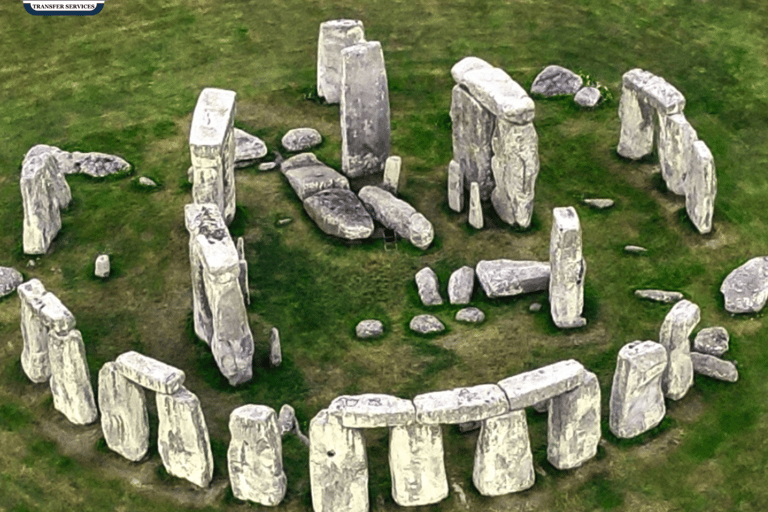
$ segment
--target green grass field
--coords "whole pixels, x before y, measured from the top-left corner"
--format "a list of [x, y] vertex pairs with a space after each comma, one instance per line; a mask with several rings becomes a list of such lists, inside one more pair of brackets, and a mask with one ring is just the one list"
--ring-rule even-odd
[[[602, 389], [604, 436], [598, 456], [579, 470], [557, 471], [546, 460], [546, 416], [528, 415], [538, 481], [530, 491], [492, 499], [479, 495], [470, 482], [476, 434], [445, 428], [446, 464], [452, 494], [432, 511], [763, 511], [768, 509], [768, 332], [762, 313], [735, 317], [725, 312], [719, 287], [727, 273], [750, 258], [768, 253], [768, 2], [742, 0], [540, 0], [460, 0], [186, 1], [148, 2], [110, 2], [93, 18], [29, 16], [18, 1], [0, 5], [0, 248], [0, 265], [17, 267], [27, 279], [38, 278], [71, 309], [84, 336], [93, 385], [100, 367], [126, 350], [137, 350], [185, 370], [187, 387], [200, 398], [209, 427], [216, 466], [212, 486], [204, 492], [165, 473], [154, 445], [144, 463], [130, 463], [105, 448], [98, 424], [75, 428], [53, 409], [48, 385], [29, 383], [20, 367], [19, 301], [14, 294], [0, 301], [0, 511], [143, 511], [264, 509], [235, 499], [227, 486], [228, 413], [243, 404], [293, 405], [305, 433], [311, 418], [339, 394], [377, 392], [411, 398], [421, 392], [492, 382], [563, 359], [576, 358], [599, 377]], [[339, 107], [315, 101], [316, 38], [321, 21], [339, 18], [362, 19], [368, 40], [381, 41], [387, 66], [392, 117], [392, 153], [402, 156], [405, 181], [400, 194], [435, 224], [436, 242], [424, 253], [401, 241], [397, 251], [385, 251], [380, 240], [350, 246], [328, 238], [313, 224], [280, 172], [237, 171], [238, 215], [230, 231], [245, 238], [252, 300], [248, 315], [257, 346], [254, 381], [233, 390], [220, 375], [206, 345], [194, 337], [191, 326], [191, 289], [183, 206], [190, 201], [188, 131], [197, 96], [204, 87], [228, 88], [238, 93], [236, 125], [264, 139], [272, 151], [289, 128], [312, 126], [325, 137], [317, 157], [338, 169], [340, 164]], [[595, 110], [581, 110], [569, 98], [535, 99], [541, 164], [532, 226], [526, 232], [503, 225], [489, 206], [484, 231], [467, 228], [467, 213], [455, 214], [447, 208], [446, 169], [451, 156], [451, 65], [472, 54], [504, 69], [527, 90], [542, 67], [558, 63], [605, 85], [613, 96]], [[629, 341], [654, 339], [670, 306], [636, 300], [632, 290], [650, 287], [678, 290], [702, 308], [699, 328], [722, 324], [732, 335], [728, 359], [739, 361], [740, 382], [727, 384], [700, 377], [684, 400], [670, 404], [661, 426], [635, 440], [619, 441], [607, 429], [608, 399], [618, 349]], [[434, 309], [449, 329], [442, 335], [423, 339], [408, 331], [409, 318], [423, 312], [413, 280], [416, 271], [429, 264], [441, 279], [443, 295], [450, 272], [483, 259], [547, 259], [552, 207], [573, 205], [580, 215], [586, 261], [585, 329], [560, 332], [550, 320], [545, 293], [492, 301], [476, 290], [472, 304], [486, 311], [486, 323], [473, 327], [454, 322], [455, 305]], [[615, 152], [619, 134], [618, 103], [622, 73], [637, 66], [666, 78], [687, 97], [686, 116], [714, 155], [719, 183], [712, 234], [699, 236], [686, 216], [683, 201], [660, 186], [655, 155], [637, 163], [623, 160]], [[70, 175], [73, 202], [62, 214], [63, 228], [45, 257], [23, 256], [19, 171], [24, 152], [37, 143], [121, 155], [135, 167], [132, 175], [98, 179]], [[293, 436], [283, 443], [288, 492], [278, 511], [311, 511], [307, 449]], [[367, 432], [371, 510], [398, 510], [390, 495], [386, 430]], [[371, 316], [385, 321], [385, 338], [368, 343], [354, 338], [355, 323]], [[280, 328], [284, 363], [277, 370], [268, 367], [268, 330]], [[105, 283], [92, 277], [95, 256], [109, 252], [114, 272]], [[591, 210], [580, 202], [586, 197], [611, 197], [618, 203], [608, 211]], [[149, 192], [135, 185], [138, 176], [148, 176], [161, 185]], [[625, 243], [648, 247], [646, 255], [624, 254]], [[545, 305], [537, 314], [527, 310], [537, 300]]]

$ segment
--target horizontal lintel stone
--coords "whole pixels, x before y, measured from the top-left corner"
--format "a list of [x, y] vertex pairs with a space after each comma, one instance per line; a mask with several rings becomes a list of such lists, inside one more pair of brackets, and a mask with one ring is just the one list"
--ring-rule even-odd
[[116, 360], [116, 370], [122, 375], [132, 381], [152, 391], [165, 394], [172, 394], [181, 389], [185, 379], [185, 375], [183, 371], [157, 360], [133, 351], [129, 351], [120, 355]]
[[552, 364], [535, 370], [519, 374], [502, 380], [498, 384], [508, 397], [510, 410], [522, 409], [569, 391], [581, 385], [585, 374], [585, 369], [578, 361], [571, 359]]
[[471, 387], [465, 387], [448, 390], [427, 393], [416, 396], [413, 401], [416, 411], [418, 422], [425, 424], [456, 424], [481, 420], [507, 413], [509, 409], [508, 399], [500, 387], [494, 384], [484, 384]]
[[411, 424], [416, 421], [416, 412], [412, 401], [384, 394], [363, 394], [352, 396], [346, 395], [340, 396], [333, 400], [328, 408], [329, 413], [340, 418], [342, 426], [346, 428], [369, 428], [388, 427]]

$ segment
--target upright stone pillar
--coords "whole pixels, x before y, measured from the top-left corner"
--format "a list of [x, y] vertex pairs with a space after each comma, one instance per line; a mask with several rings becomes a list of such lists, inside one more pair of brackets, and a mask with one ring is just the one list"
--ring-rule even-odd
[[384, 178], [383, 176], [382, 188], [397, 196], [399, 186], [402, 161], [401, 157], [397, 156], [390, 156], [386, 160], [385, 165]]
[[62, 335], [52, 330], [49, 334], [49, 352], [51, 367], [50, 387], [52, 392], [54, 408], [64, 414], [70, 422], [79, 425], [86, 425], [95, 422], [98, 415], [85, 354], [85, 348], [80, 330], [74, 329]]
[[478, 491], [485, 496], [497, 496], [525, 490], [533, 486], [535, 479], [526, 418], [524, 408], [483, 420], [476, 448], [473, 473], [473, 482]]
[[715, 198], [717, 191], [717, 183], [713, 158], [708, 146], [702, 141], [698, 140], [693, 143], [692, 156], [690, 163], [689, 172], [686, 178], [685, 194], [686, 198], [686, 210], [690, 219], [700, 233], [705, 234], [711, 232]]
[[27, 376], [32, 382], [39, 383], [45, 382], [51, 377], [51, 372], [48, 345], [48, 332], [40, 317], [40, 311], [43, 306], [42, 297], [47, 293], [41, 282], [35, 278], [18, 286], [17, 290], [21, 303], [21, 330], [23, 342], [21, 357], [22, 368]]
[[459, 85], [455, 85], [452, 92], [452, 102], [450, 110], [452, 125], [453, 160], [457, 162], [466, 181], [466, 186], [468, 190], [471, 182], [477, 182], [480, 189], [481, 199], [488, 199], [495, 185], [491, 168], [491, 141], [495, 125], [495, 116], [472, 97], [467, 90]]
[[483, 213], [478, 182], [471, 182], [470, 195], [469, 214], [468, 219], [471, 226], [476, 229], [482, 229], [484, 225]]
[[449, 207], [456, 212], [461, 212], [464, 204], [464, 176], [459, 163], [454, 160], [451, 160], [448, 167], [448, 191], [447, 189]]
[[149, 443], [149, 427], [145, 392], [142, 387], [126, 378], [118, 371], [114, 362], [108, 362], [99, 370], [98, 383], [98, 398], [101, 415], [101, 426], [107, 446], [114, 451], [131, 461], [139, 461], [147, 454]]
[[620, 156], [634, 160], [638, 160], [652, 152], [654, 139], [654, 128], [653, 109], [638, 93], [624, 84], [622, 89], [619, 107], [619, 116], [621, 123], [620, 139], [617, 150]]
[[548, 441], [547, 452], [549, 462], [558, 469], [570, 469], [578, 467], [596, 455], [598, 446], [601, 436], [601, 416], [600, 412], [601, 396], [600, 387], [596, 374], [586, 371], [583, 383], [573, 390], [554, 397], [549, 402], [548, 433]]
[[559, 328], [574, 328], [586, 325], [586, 320], [581, 315], [583, 308], [584, 277], [586, 270], [586, 263], [582, 256], [582, 241], [580, 224], [578, 216], [573, 206], [564, 208], [554, 208], [550, 245], [550, 259], [551, 271], [549, 285], [549, 296], [552, 319]]
[[684, 396], [693, 384], [693, 366], [690, 354], [690, 336], [693, 330], [700, 320], [700, 310], [697, 305], [687, 300], [682, 300], [675, 304], [666, 317], [660, 329], [659, 342], [666, 350], [668, 355], [668, 364], [663, 375], [662, 386], [665, 396], [674, 400], [678, 400]]
[[394, 501], [401, 506], [417, 506], [433, 504], [445, 499], [449, 493], [444, 463], [444, 452], [441, 425], [411, 424], [390, 427], [389, 460], [392, 479], [392, 493]]
[[245, 256], [244, 237], [238, 237], [236, 241], [236, 248], [238, 253], [240, 273], [238, 279], [244, 298], [246, 306], [250, 304], [250, 293], [248, 281], [248, 264]]
[[365, 41], [363, 22], [357, 20], [342, 19], [326, 21], [320, 24], [318, 43], [317, 76], [317, 95], [322, 97], [330, 104], [336, 104], [340, 102], [341, 96], [342, 66], [341, 51], [345, 48]]
[[381, 43], [373, 41], [355, 44], [342, 50], [342, 75], [340, 117], [342, 140], [342, 172], [349, 177], [355, 177], [382, 172], [390, 150], [390, 112], [387, 77]]
[[34, 147], [25, 157], [21, 167], [20, 186], [24, 214], [23, 225], [23, 249], [25, 254], [45, 254], [61, 228], [60, 208], [68, 205], [71, 195], [69, 187], [58, 165], [57, 160], [52, 152], [33, 151]]
[[494, 179], [496, 185], [490, 197], [496, 211], [503, 220], [511, 225], [517, 224], [524, 228], [529, 227], [532, 217], [536, 178], [539, 172], [538, 137], [532, 123], [518, 124], [498, 118], [492, 141], [493, 156], [491, 161]]
[[658, 112], [659, 129], [658, 152], [662, 176], [669, 190], [678, 195], [686, 195], [685, 183], [691, 161], [694, 143], [697, 139], [697, 133], [690, 124], [682, 113], [669, 115]]

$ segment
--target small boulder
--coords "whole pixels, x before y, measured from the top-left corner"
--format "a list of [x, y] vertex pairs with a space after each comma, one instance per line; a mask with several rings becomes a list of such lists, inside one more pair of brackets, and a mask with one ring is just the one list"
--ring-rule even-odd
[[0, 267], [0, 297], [4, 297], [12, 293], [23, 281], [23, 276], [16, 269], [9, 267]]
[[583, 199], [584, 203], [594, 208], [599, 209], [607, 209], [611, 207], [615, 204], [614, 200], [601, 198], [599, 199], [593, 198]]
[[95, 262], [95, 276], [104, 279], [108, 277], [110, 273], [110, 260], [108, 255], [104, 254], [98, 256]]
[[541, 94], [545, 96], [566, 95], [575, 94], [583, 86], [583, 81], [581, 77], [568, 69], [555, 65], [550, 65], [540, 72], [535, 79], [531, 87], [531, 93]]
[[435, 273], [430, 267], [425, 267], [418, 272], [415, 276], [415, 280], [422, 303], [426, 306], [443, 305], [443, 300], [439, 292], [439, 287], [437, 275]]
[[120, 157], [97, 152], [82, 153], [80, 152], [72, 152], [72, 167], [62, 167], [63, 173], [68, 174], [79, 173], [88, 175], [94, 177], [102, 177], [130, 170], [131, 167], [129, 163]]
[[283, 137], [281, 141], [282, 146], [287, 150], [292, 152], [303, 151], [318, 145], [322, 142], [322, 136], [318, 131], [312, 128], [297, 128], [288, 131]]
[[574, 97], [574, 101], [578, 104], [583, 107], [592, 108], [596, 106], [601, 100], [601, 93], [597, 88], [593, 87], [584, 87], [578, 91]]
[[542, 306], [542, 304], [537, 302], [533, 302], [529, 307], [529, 311], [532, 312], [537, 312], [541, 310]]
[[550, 262], [526, 261], [519, 261], [503, 259], [498, 260], [481, 260], [476, 266], [476, 274], [481, 286], [489, 298], [504, 297], [544, 290], [548, 290], [550, 275]]
[[451, 304], [468, 304], [471, 299], [474, 287], [475, 273], [474, 269], [468, 266], [464, 266], [453, 272], [449, 278], [448, 289], [449, 300]]
[[253, 164], [257, 160], [267, 155], [267, 146], [261, 139], [246, 132], [238, 128], [234, 128], [235, 146], [235, 155], [234, 164], [235, 168], [242, 168]]
[[738, 371], [736, 367], [732, 362], [724, 360], [712, 355], [695, 352], [691, 352], [690, 356], [693, 364], [693, 372], [727, 382], [736, 382], [738, 379]]
[[479, 323], [485, 321], [485, 315], [482, 310], [475, 307], [468, 307], [460, 310], [456, 313], [455, 318], [458, 321], [466, 322], [471, 323]]
[[719, 357], [729, 350], [729, 335], [727, 330], [719, 326], [702, 329], [698, 332], [693, 343], [693, 349], [694, 351]]
[[647, 252], [647, 249], [643, 247], [632, 245], [627, 245], [624, 247], [624, 251], [628, 253], [637, 254], [642, 254]]
[[149, 178], [144, 176], [140, 176], [138, 181], [140, 185], [144, 186], [145, 187], [156, 187], [158, 186], [156, 182]]
[[639, 289], [634, 292], [635, 296], [640, 298], [669, 304], [673, 304], [683, 299], [684, 297], [682, 293], [675, 291], [668, 291], [652, 289]]
[[370, 339], [379, 337], [383, 335], [384, 327], [381, 321], [373, 319], [367, 319], [358, 323], [355, 330], [356, 336], [360, 339]]
[[725, 300], [725, 309], [732, 313], [747, 313], [760, 311], [768, 299], [768, 257], [757, 257], [751, 259], [728, 274], [721, 286], [720, 290]]
[[422, 314], [414, 317], [410, 322], [409, 326], [412, 331], [422, 334], [427, 334], [441, 332], [445, 330], [445, 327], [439, 319], [432, 315], [426, 314]]
[[276, 162], [266, 162], [259, 164], [258, 169], [260, 171], [270, 171], [276, 169], [278, 165]]

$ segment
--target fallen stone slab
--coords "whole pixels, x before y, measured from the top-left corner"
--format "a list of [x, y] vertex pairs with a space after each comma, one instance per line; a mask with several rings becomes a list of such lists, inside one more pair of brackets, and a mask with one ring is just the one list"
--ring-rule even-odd
[[467, 266], [463, 266], [452, 273], [449, 279], [448, 286], [448, 290], [449, 300], [451, 304], [467, 304], [470, 302], [474, 288], [475, 274], [474, 268]]
[[480, 421], [495, 416], [507, 413], [509, 409], [509, 404], [505, 393], [496, 384], [486, 384], [469, 387], [456, 388], [451, 390], [432, 392], [418, 395], [412, 400], [416, 410], [416, 418], [420, 423], [429, 425], [452, 424], [458, 424], [473, 421]]
[[459, 163], [454, 160], [451, 160], [448, 167], [448, 191], [447, 189], [449, 207], [456, 212], [461, 212], [464, 204], [464, 176]]
[[342, 69], [341, 51], [345, 48], [361, 42], [365, 41], [364, 27], [362, 22], [358, 20], [341, 19], [326, 21], [320, 24], [318, 43], [317, 72], [317, 95], [324, 98], [328, 104], [336, 104], [340, 102], [341, 95]]
[[729, 336], [728, 331], [723, 327], [717, 326], [703, 329], [698, 332], [694, 339], [693, 346], [694, 351], [719, 357], [729, 350]]
[[610, 199], [602, 198], [588, 198], [583, 200], [584, 203], [588, 205], [597, 209], [607, 209], [611, 207], [615, 204], [614, 200]]
[[420, 213], [415, 210], [411, 205], [379, 187], [371, 186], [362, 187], [358, 194], [362, 202], [372, 210], [375, 219], [388, 228], [393, 230], [401, 237], [409, 240], [412, 244], [421, 249], [427, 249], [434, 239], [434, 229], [431, 223]]
[[547, 450], [547, 459], [555, 467], [561, 470], [572, 469], [580, 466], [597, 454], [598, 445], [601, 438], [601, 397], [600, 386], [596, 374], [586, 371], [582, 385], [572, 390], [552, 398], [548, 403], [549, 412], [547, 433], [548, 437]]
[[717, 182], [713, 157], [707, 145], [702, 140], [698, 140], [693, 143], [692, 156], [688, 174], [685, 180], [686, 211], [690, 220], [702, 235], [711, 232], [715, 198], [717, 193]]
[[328, 408], [329, 413], [340, 418], [342, 426], [346, 428], [367, 428], [390, 427], [410, 424], [416, 422], [416, 412], [413, 401], [384, 394], [364, 394], [352, 396], [346, 395], [338, 397], [332, 401]]
[[48, 331], [40, 317], [40, 311], [43, 306], [42, 298], [47, 293], [41, 282], [37, 279], [32, 279], [16, 287], [21, 303], [20, 313], [21, 319], [20, 325], [23, 343], [21, 355], [21, 365], [24, 372], [31, 381], [37, 383], [44, 383], [51, 377], [51, 372], [48, 345]]
[[556, 363], [531, 371], [522, 373], [502, 380], [497, 384], [507, 395], [510, 410], [523, 409], [571, 390], [582, 384], [585, 376], [585, 369], [578, 361], [571, 359]]
[[39, 144], [30, 149], [26, 156], [30, 157], [45, 153], [49, 153], [56, 159], [62, 173], [66, 175], [71, 174], [85, 174], [90, 176], [99, 178], [114, 174], [130, 171], [131, 165], [121, 157], [98, 152], [90, 152], [86, 153], [78, 152], [68, 152], [54, 146]]
[[549, 65], [540, 72], [535, 78], [531, 87], [531, 93], [541, 94], [548, 97], [559, 95], [571, 95], [576, 93], [582, 88], [583, 80], [580, 76], [566, 68], [556, 65]]
[[583, 87], [574, 95], [574, 101], [579, 105], [586, 108], [595, 108], [602, 98], [600, 90], [594, 87]]
[[17, 287], [23, 283], [23, 277], [21, 273], [12, 267], [0, 267], [0, 297], [4, 297], [12, 293], [17, 289]]
[[234, 128], [235, 147], [234, 168], [241, 168], [249, 166], [267, 155], [268, 151], [267, 147], [263, 140], [245, 131], [238, 128]]
[[433, 504], [445, 499], [449, 492], [444, 462], [444, 453], [442, 431], [440, 425], [425, 425], [415, 423], [407, 425], [390, 428], [389, 461], [392, 483], [392, 497], [399, 506], [419, 506]]
[[487, 419], [482, 422], [475, 453], [473, 472], [473, 482], [478, 491], [485, 496], [499, 496], [528, 489], [535, 483], [535, 476], [525, 411], [521, 409], [509, 412], [503, 415]]
[[149, 443], [149, 426], [147, 408], [147, 399], [144, 389], [139, 385], [127, 379], [117, 369], [115, 362], [107, 362], [102, 366], [98, 376], [98, 402], [101, 415], [101, 426], [105, 441], [108, 447], [122, 456], [134, 462], [142, 459], [147, 454]]
[[304, 199], [303, 205], [306, 212], [324, 233], [347, 240], [358, 240], [370, 237], [374, 230], [374, 223], [370, 215], [358, 197], [351, 190], [339, 188], [329, 188], [316, 193]]
[[505, 259], [497, 260], [482, 260], [476, 264], [476, 274], [481, 286], [486, 294], [490, 298], [504, 297], [544, 290], [548, 289], [550, 277], [550, 262], [526, 261], [517, 261]]
[[637, 254], [643, 254], [648, 252], [649, 251], [645, 248], [640, 246], [632, 245], [627, 245], [624, 247], [624, 251], [628, 253]]
[[428, 334], [441, 332], [445, 330], [445, 327], [441, 321], [435, 316], [427, 314], [414, 316], [411, 320], [409, 326], [412, 331], [422, 334]]
[[77, 425], [87, 425], [94, 422], [98, 417], [98, 411], [95, 401], [82, 336], [79, 330], [74, 329], [62, 335], [50, 331], [48, 344], [51, 369], [50, 387], [53, 399], [54, 408], [66, 416], [69, 421]]
[[357, 337], [361, 339], [370, 339], [379, 337], [383, 335], [384, 329], [383, 323], [381, 321], [373, 319], [367, 319], [358, 323], [355, 330]]
[[683, 111], [686, 102], [684, 97], [681, 92], [662, 78], [642, 69], [636, 68], [625, 73], [622, 78], [622, 82], [623, 86], [637, 93], [655, 109], [659, 112], [669, 115], [679, 113]]
[[482, 310], [474, 307], [468, 307], [460, 310], [456, 313], [455, 318], [458, 321], [473, 323], [482, 323], [485, 319], [485, 315]]
[[692, 352], [691, 356], [694, 372], [703, 375], [719, 380], [730, 382], [736, 382], [738, 379], [738, 371], [736, 367], [732, 362], [721, 359], [713, 355]]
[[520, 85], [515, 81], [502, 69], [493, 67], [477, 67], [464, 72], [460, 76], [459, 85], [464, 86], [472, 96], [476, 100], [491, 113], [499, 118], [515, 124], [527, 124], [533, 120], [535, 112], [534, 102]]
[[291, 152], [303, 151], [318, 145], [322, 143], [322, 137], [320, 133], [313, 128], [296, 128], [290, 130], [282, 137], [281, 142], [284, 149]]
[[436, 273], [429, 267], [425, 267], [415, 274], [415, 280], [419, 296], [423, 304], [426, 306], [443, 305], [443, 300], [440, 295], [438, 279]]
[[761, 311], [768, 299], [768, 257], [755, 257], [730, 272], [721, 285], [720, 290], [724, 296], [725, 308], [729, 313], [748, 313]]
[[266, 162], [259, 164], [258, 169], [260, 171], [271, 171], [277, 168], [278, 164], [275, 162]]
[[675, 291], [668, 291], [652, 289], [639, 289], [634, 292], [635, 296], [640, 298], [669, 304], [673, 304], [683, 299], [684, 297], [682, 293]]
[[[291, 167], [299, 162], [290, 162], [287, 160], [281, 168], [289, 183], [301, 200], [303, 201], [321, 191], [328, 189], [349, 189], [349, 183], [346, 177], [329, 167], [323, 164], [297, 167]], [[289, 163], [289, 167], [286, 170], [285, 163]]]
[[185, 379], [185, 375], [183, 371], [152, 358], [133, 351], [122, 353], [116, 360], [116, 370], [130, 380], [152, 391], [170, 395], [182, 389]]
[[659, 332], [659, 342], [668, 352], [668, 363], [662, 379], [662, 388], [667, 398], [678, 400], [684, 396], [693, 384], [693, 370], [690, 353], [690, 336], [693, 330], [700, 320], [700, 308], [695, 304], [686, 300], [682, 300], [675, 304], [666, 316]]
[[304, 167], [325, 166], [325, 164], [318, 159], [314, 153], [309, 152], [305, 152], [293, 156], [285, 160], [280, 163], [280, 169], [283, 174], [290, 170]]
[[495, 210], [503, 221], [510, 225], [518, 225], [523, 228], [529, 228], [532, 217], [536, 182], [540, 166], [538, 151], [538, 136], [532, 122], [524, 124], [516, 124], [503, 119], [497, 119], [491, 143], [493, 152], [491, 167], [496, 185], [491, 194], [491, 201]]

